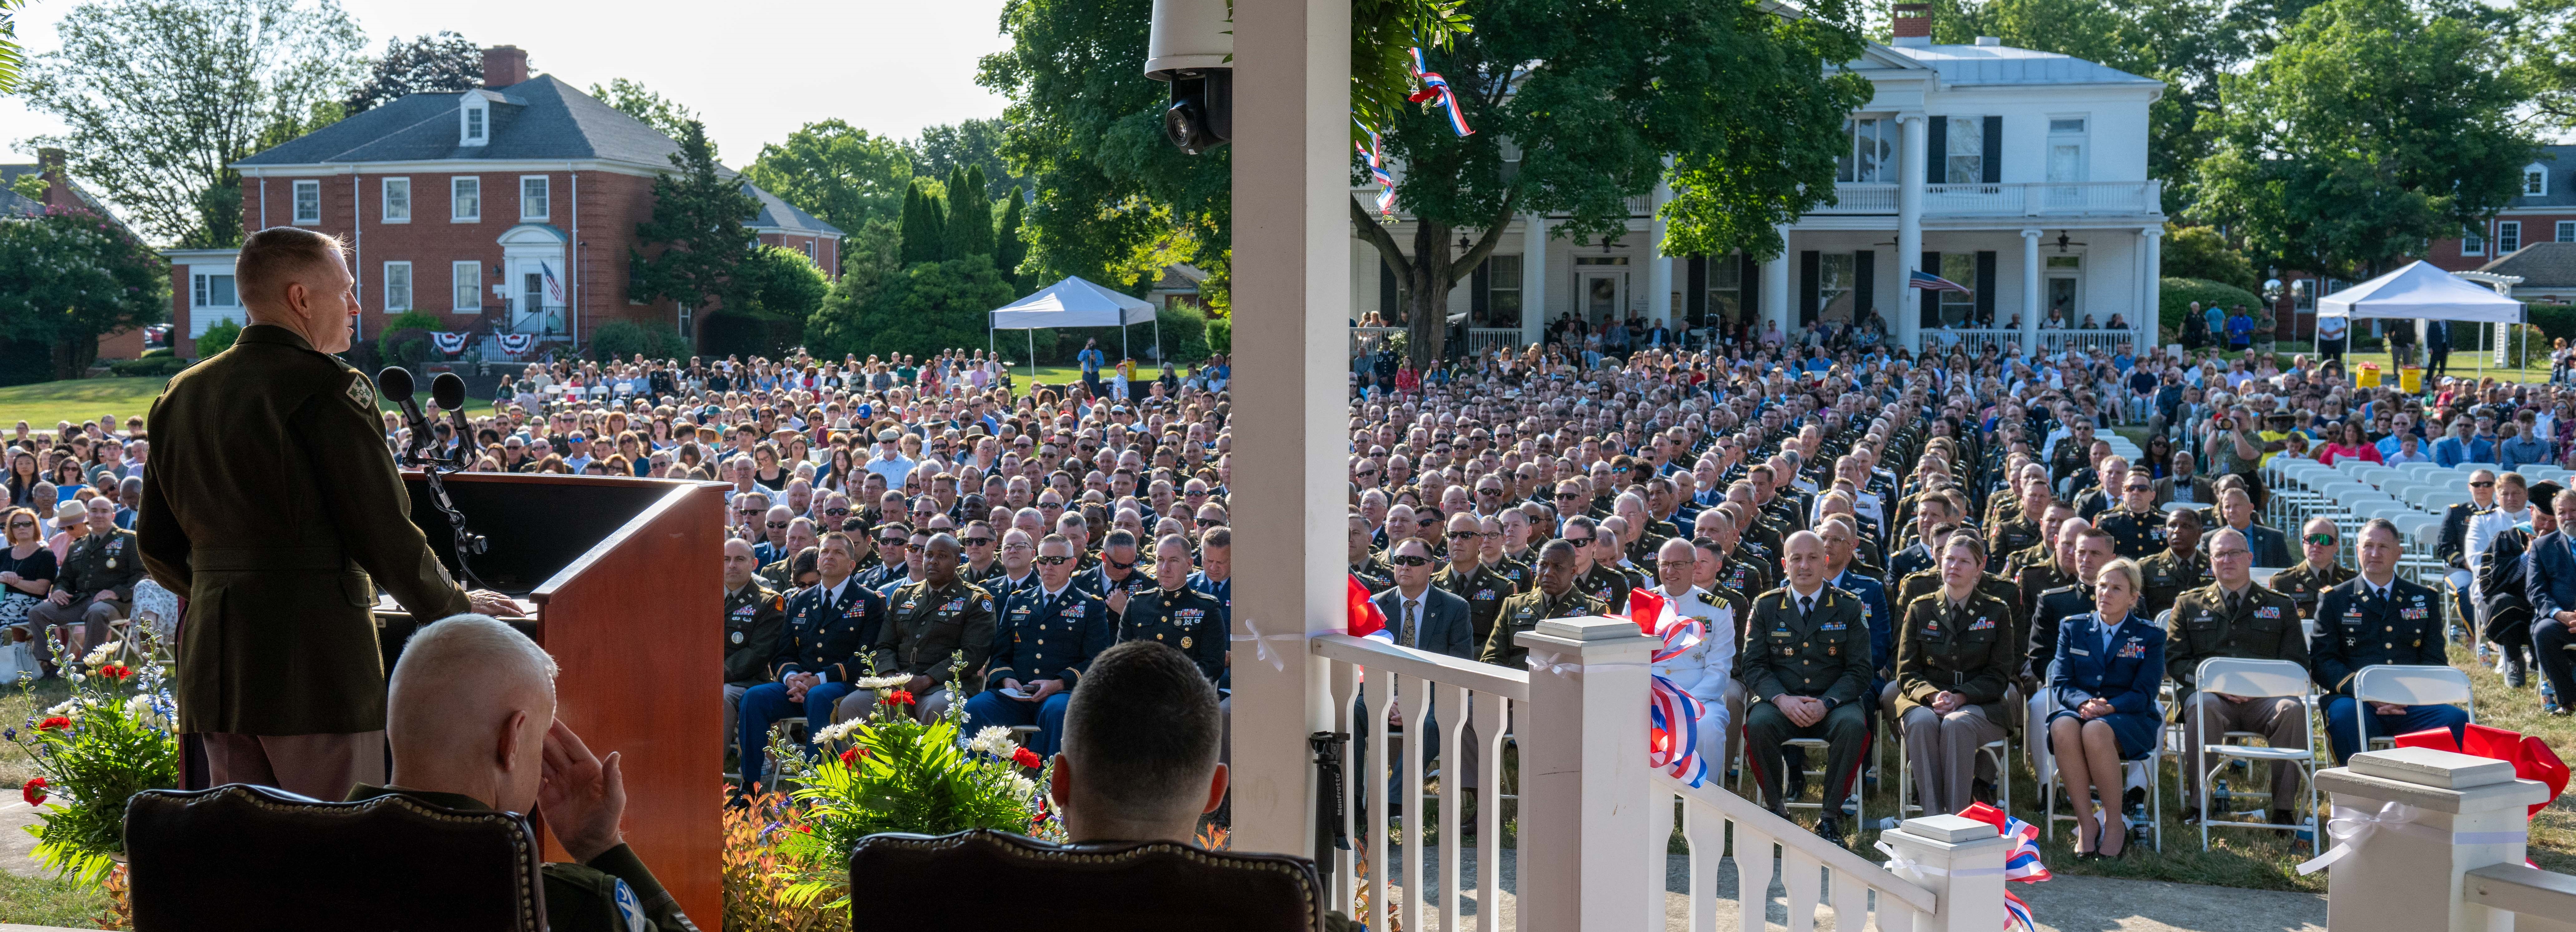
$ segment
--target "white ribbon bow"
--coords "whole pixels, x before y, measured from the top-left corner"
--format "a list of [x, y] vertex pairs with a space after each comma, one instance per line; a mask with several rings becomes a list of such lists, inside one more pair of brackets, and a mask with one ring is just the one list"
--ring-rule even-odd
[[1882, 866], [1892, 872], [1912, 874], [1919, 881], [1934, 875], [1956, 876], [1963, 877], [2004, 875], [2007, 871], [2004, 867], [1981, 868], [1967, 868], [1952, 870], [1926, 865], [1903, 856], [1898, 849], [1885, 840], [1874, 842], [1874, 847], [1890, 857]]
[[1562, 655], [1531, 650], [1526, 661], [1533, 672], [1545, 672], [1579, 681], [1586, 670], [1641, 669], [1649, 665], [1640, 663], [1607, 663], [1587, 665], [1576, 663], [1560, 663]]
[[1266, 642], [1273, 641], [1303, 641], [1307, 637], [1301, 633], [1262, 635], [1248, 617], [1237, 619], [1244, 633], [1230, 636], [1233, 643], [1252, 642], [1257, 660], [1267, 661], [1276, 671], [1284, 671], [1285, 661], [1284, 657], [1274, 653]]
[[2387, 801], [2375, 815], [2359, 809], [2340, 806], [2332, 807], [2332, 818], [2325, 824], [2325, 832], [2336, 841], [2336, 845], [2322, 854], [2297, 866], [2298, 873], [2305, 875], [2324, 869], [2357, 851], [2365, 841], [2383, 827], [2393, 828], [2411, 823], [2422, 814], [2417, 808], [2395, 801]]

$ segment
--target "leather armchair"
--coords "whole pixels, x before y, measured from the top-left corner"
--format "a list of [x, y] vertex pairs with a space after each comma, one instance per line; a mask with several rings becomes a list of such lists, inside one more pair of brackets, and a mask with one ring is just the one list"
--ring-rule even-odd
[[1222, 929], [1231, 932], [1316, 932], [1324, 927], [1324, 908], [1318, 876], [1307, 859], [1284, 855], [1223, 852], [1168, 842], [1059, 846], [1008, 833], [979, 830], [940, 836], [883, 833], [862, 838], [851, 855], [851, 892], [854, 930], [912, 930], [953, 926], [960, 903], [954, 896], [925, 895], [924, 890], [973, 891], [978, 902], [1022, 904], [1051, 932], [1132, 932], [1137, 929]]

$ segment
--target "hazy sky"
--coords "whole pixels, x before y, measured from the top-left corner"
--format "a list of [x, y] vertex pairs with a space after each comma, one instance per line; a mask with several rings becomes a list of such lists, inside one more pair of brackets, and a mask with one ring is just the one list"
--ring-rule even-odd
[[[711, 4], [637, 0], [452, 0], [443, 4], [405, 0], [340, 0], [367, 35], [368, 54], [380, 54], [387, 39], [452, 30], [481, 45], [513, 44], [528, 50], [533, 67], [581, 88], [627, 77], [699, 111], [727, 164], [738, 166], [803, 124], [836, 117], [873, 132], [909, 138], [926, 126], [999, 115], [1005, 101], [973, 83], [978, 58], [1006, 46], [997, 26], [1001, 0], [863, 1], [836, 4], [741, 0]], [[26, 138], [61, 130], [48, 115], [30, 112], [18, 98], [0, 97], [0, 144], [8, 161], [33, 161]], [[55, 27], [77, 0], [34, 0], [18, 17], [18, 37], [32, 55], [58, 48]]]

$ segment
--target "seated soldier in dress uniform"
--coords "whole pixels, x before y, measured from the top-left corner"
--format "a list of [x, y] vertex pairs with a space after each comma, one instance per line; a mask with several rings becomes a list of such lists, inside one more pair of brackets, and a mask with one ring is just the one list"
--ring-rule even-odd
[[751, 688], [768, 681], [767, 668], [785, 631], [785, 598], [766, 587], [750, 572], [754, 558], [751, 544], [739, 538], [728, 538], [723, 545], [723, 577], [727, 588], [724, 603], [725, 643], [723, 657], [724, 741], [730, 744], [736, 737], [740, 699]]
[[1115, 641], [1156, 640], [1171, 644], [1192, 658], [1211, 683], [1217, 682], [1225, 669], [1229, 622], [1224, 604], [1214, 596], [1190, 587], [1191, 565], [1187, 540], [1180, 534], [1170, 534], [1158, 541], [1153, 576], [1156, 590], [1134, 599], [1115, 630]]
[[1532, 630], [1543, 620], [1600, 614], [1602, 606], [1575, 588], [1575, 545], [1562, 539], [1554, 539], [1539, 547], [1536, 587], [1504, 600], [1492, 631], [1478, 655], [1483, 662], [1521, 669], [1525, 663], [1526, 649], [1513, 641], [1517, 634]]
[[1480, 521], [1472, 514], [1463, 512], [1450, 517], [1448, 524], [1449, 560], [1431, 579], [1431, 585], [1468, 602], [1473, 638], [1470, 643], [1479, 647], [1489, 639], [1503, 601], [1516, 593], [1512, 582], [1483, 562], [1483, 536]]
[[457, 615], [422, 628], [409, 639], [390, 679], [387, 736], [395, 763], [386, 786], [357, 785], [347, 797], [356, 802], [395, 794], [451, 810], [497, 810], [538, 816], [574, 862], [543, 864], [543, 898], [548, 928], [568, 932], [695, 932], [696, 927], [619, 834], [625, 798], [618, 752], [597, 758], [571, 729], [555, 719], [554, 662], [539, 646], [506, 624], [482, 615]]
[[2167, 532], [2165, 522], [2153, 504], [2153, 481], [2145, 472], [2122, 470], [2124, 484], [2118, 508], [2101, 514], [2094, 519], [2098, 527], [2112, 538], [2117, 556], [2140, 559], [2166, 549], [2165, 537]]
[[2288, 596], [2297, 605], [2299, 618], [2313, 618], [2318, 600], [2325, 591], [2354, 577], [2355, 571], [2339, 564], [2339, 536], [2337, 527], [2331, 518], [2320, 516], [2309, 521], [2303, 530], [2300, 542], [2304, 557], [2303, 561], [2273, 576], [2267, 588]]
[[[740, 702], [738, 745], [744, 783], [767, 783], [765, 751], [771, 727], [778, 720], [802, 714], [807, 718], [807, 749], [810, 753], [813, 733], [838, 720], [837, 703], [854, 692], [853, 681], [869, 674], [865, 658], [886, 616], [885, 602], [854, 577], [856, 543], [846, 534], [835, 532], [824, 535], [818, 547], [819, 583], [798, 593], [786, 606], [787, 627], [767, 665], [768, 681], [747, 690]], [[856, 692], [873, 700], [871, 692]]]
[[1091, 659], [1116, 641], [1116, 625], [1101, 598], [1072, 585], [1071, 542], [1055, 534], [1039, 544], [1038, 583], [1019, 590], [1003, 601], [985, 681], [988, 689], [966, 702], [969, 732], [988, 726], [1039, 725], [1040, 731], [1030, 746], [1043, 755], [1055, 752], [1067, 701]]
[[2208, 584], [2209, 560], [2198, 549], [2203, 527], [2198, 512], [2186, 509], [2169, 512], [2165, 518], [2166, 549], [2139, 562], [2146, 590], [2139, 610], [2151, 620], [2173, 606], [2180, 593]]
[[[996, 608], [989, 594], [957, 577], [963, 550], [953, 536], [942, 533], [933, 535], [922, 550], [924, 580], [901, 585], [887, 601], [886, 620], [878, 632], [874, 653], [878, 675], [906, 674], [912, 679], [903, 687], [917, 697], [915, 716], [925, 723], [938, 717], [957, 696], [971, 696], [980, 691], [981, 672], [992, 649], [996, 627]], [[842, 717], [856, 717], [873, 698], [862, 695], [858, 704], [846, 697]], [[954, 655], [962, 653], [963, 666], [956, 669], [957, 682], [950, 682]]]
[[2397, 577], [2396, 566], [2402, 547], [2400, 534], [2387, 519], [2371, 519], [2359, 534], [2361, 574], [2327, 591], [2318, 603], [2317, 631], [2308, 644], [2314, 681], [2328, 694], [2325, 709], [2330, 741], [2339, 767], [2363, 747], [2357, 728], [2366, 726], [2371, 736], [2394, 736], [2438, 727], [2450, 729], [2457, 740], [2468, 717], [2462, 709], [2448, 705], [2405, 706], [2373, 702], [2365, 710], [2351, 692], [2361, 669], [2379, 664], [2446, 665], [2443, 602], [2432, 590]]
[[1744, 724], [1746, 749], [1767, 806], [1785, 817], [1782, 743], [1792, 737], [1818, 737], [1829, 741], [1824, 816], [1814, 828], [1819, 835], [1841, 845], [1841, 813], [1868, 746], [1870, 725], [1865, 694], [1871, 679], [1869, 629], [1856, 596], [1826, 586], [1824, 542], [1811, 532], [1800, 531], [1785, 540], [1788, 583], [1756, 599], [1748, 628], [1748, 647], [1739, 660], [1737, 677], [1745, 682], [1749, 704]]
[[[2194, 691], [2199, 663], [2214, 657], [2287, 660], [2308, 666], [2308, 645], [2293, 596], [2255, 584], [2251, 579], [2252, 554], [2244, 534], [2224, 528], [2211, 537], [2212, 584], [2181, 594], [2165, 627], [2167, 675], [2179, 685], [2179, 705], [2192, 749], [2220, 742], [2227, 731], [2262, 732], [2271, 747], [2308, 747], [2309, 733], [2304, 704], [2299, 697], [2241, 697]], [[2271, 817], [2276, 824], [2287, 824], [2294, 810], [2299, 773], [2286, 762], [2274, 763]], [[2199, 776], [2209, 765], [2197, 754], [2183, 755], [2185, 821], [2197, 821], [2205, 815], [2188, 810], [2196, 801]]]
[[2004, 736], [2012, 701], [2008, 693], [2022, 657], [2012, 638], [2011, 608], [2004, 600], [1979, 589], [1985, 563], [1983, 542], [1971, 535], [1951, 534], [1944, 544], [1941, 588], [1906, 602], [1897, 647], [1894, 709], [1908, 739], [1908, 755], [1925, 812], [1958, 812], [1974, 801], [1992, 799], [1991, 786], [1979, 786], [1974, 776], [1979, 747]]

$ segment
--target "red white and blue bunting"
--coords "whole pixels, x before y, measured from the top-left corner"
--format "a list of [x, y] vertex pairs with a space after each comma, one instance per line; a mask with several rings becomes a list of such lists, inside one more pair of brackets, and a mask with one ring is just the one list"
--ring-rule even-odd
[[[1649, 764], [1694, 787], [1702, 786], [1708, 774], [1707, 762], [1698, 753], [1698, 721], [1704, 712], [1704, 704], [1672, 680], [1658, 673], [1650, 676], [1649, 709]], [[1637, 588], [1630, 593], [1628, 618], [1638, 624], [1642, 632], [1661, 641], [1650, 657], [1652, 663], [1665, 663], [1698, 647], [1706, 633], [1697, 619], [1679, 615], [1668, 601], [1651, 589]]]
[[[1408, 102], [1427, 103], [1446, 111], [1454, 131], [1462, 138], [1475, 133], [1466, 121], [1454, 90], [1441, 74], [1428, 71], [1420, 47], [1408, 48], [1411, 74], [1423, 84], [1423, 89], [1409, 96]], [[1359, 122], [1355, 116], [1354, 121], [1368, 138], [1367, 144], [1354, 143], [1368, 166], [1373, 181], [1382, 187], [1376, 199], [1381, 216], [1391, 217], [1395, 203], [1394, 180], [1384, 158], [1382, 140], [1378, 130]]]
[[531, 334], [503, 334], [498, 337], [498, 344], [504, 353], [514, 356], [524, 355], [534, 347], [536, 337]]
[[1418, 103], [1434, 101], [1433, 105], [1446, 110], [1456, 134], [1462, 138], [1475, 132], [1467, 125], [1453, 89], [1442, 75], [1427, 70], [1420, 47], [1409, 48], [1413, 76], [1424, 84], [1424, 89], [1410, 96], [1408, 101]]
[[449, 332], [434, 332], [429, 334], [434, 346], [440, 353], [452, 355], [462, 351], [466, 343], [467, 335], [463, 333]]

